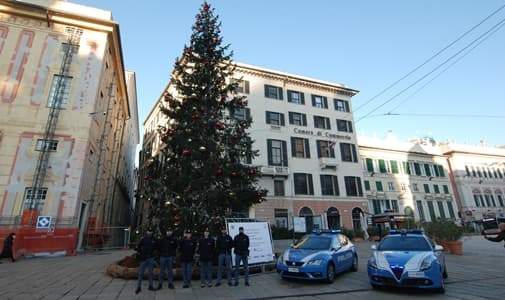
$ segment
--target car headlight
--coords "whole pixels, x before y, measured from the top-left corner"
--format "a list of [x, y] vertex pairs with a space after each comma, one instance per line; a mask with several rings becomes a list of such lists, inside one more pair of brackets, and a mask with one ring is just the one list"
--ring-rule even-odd
[[306, 265], [321, 265], [323, 262], [323, 260], [319, 259], [315, 259], [317, 260], [312, 260], [306, 263]]
[[374, 269], [377, 269], [377, 265], [375, 257], [371, 257], [368, 262], [368, 266]]
[[422, 262], [420, 268], [421, 271], [424, 271], [430, 269], [434, 260], [433, 258], [428, 256]]

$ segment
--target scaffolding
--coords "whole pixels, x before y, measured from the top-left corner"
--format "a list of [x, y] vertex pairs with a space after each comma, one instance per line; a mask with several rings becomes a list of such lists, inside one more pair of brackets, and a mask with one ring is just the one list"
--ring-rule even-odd
[[80, 39], [83, 33], [82, 29], [71, 27], [66, 27], [67, 40], [67, 44], [63, 44], [63, 57], [59, 72], [56, 78], [56, 83], [52, 97], [49, 101], [49, 113], [44, 132], [44, 137], [41, 144], [40, 151], [35, 170], [33, 179], [31, 196], [26, 200], [29, 200], [27, 207], [29, 210], [40, 209], [36, 200], [38, 192], [43, 188], [48, 166], [51, 151], [49, 141], [53, 140], [58, 122], [59, 116], [61, 110], [67, 87], [70, 83], [67, 79], [70, 75], [70, 69], [74, 55], [79, 46]]

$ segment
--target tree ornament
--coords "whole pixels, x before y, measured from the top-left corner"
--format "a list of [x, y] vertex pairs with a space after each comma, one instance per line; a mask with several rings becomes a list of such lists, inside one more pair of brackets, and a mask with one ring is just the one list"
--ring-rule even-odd
[[235, 193], [233, 192], [229, 192], [229, 196], [233, 197], [234, 195], [235, 197]]
[[192, 139], [190, 137], [187, 141], [190, 143], [191, 141], [192, 143]]
[[218, 122], [217, 121], [215, 125], [214, 125], [216, 129], [221, 130], [223, 130], [225, 128], [225, 124], [219, 121]]
[[206, 147], [205, 146], [201, 146], [200, 145], [199, 150], [203, 152], [204, 151], [206, 151]]

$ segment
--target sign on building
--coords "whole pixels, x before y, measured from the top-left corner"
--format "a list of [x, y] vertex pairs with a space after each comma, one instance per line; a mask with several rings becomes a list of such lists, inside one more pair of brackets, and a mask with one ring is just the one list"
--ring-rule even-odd
[[[266, 263], [274, 261], [273, 245], [270, 233], [269, 222], [227, 222], [229, 236], [230, 235], [233, 239], [239, 232], [239, 227], [243, 227], [245, 235], [248, 235], [250, 243], [249, 250], [249, 258], [248, 263], [253, 264]], [[234, 253], [232, 253], [232, 263], [235, 263]]]
[[39, 229], [50, 229], [51, 225], [52, 217], [50, 216], [38, 216], [37, 221], [36, 228]]
[[306, 222], [305, 217], [300, 217], [294, 216], [293, 218], [294, 232], [301, 233], [306, 233]]

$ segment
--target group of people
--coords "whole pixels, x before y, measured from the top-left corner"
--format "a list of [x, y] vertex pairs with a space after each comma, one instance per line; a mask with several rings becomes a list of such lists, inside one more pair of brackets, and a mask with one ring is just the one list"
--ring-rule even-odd
[[[165, 236], [158, 240], [153, 237], [152, 231], [147, 231], [145, 235], [140, 241], [136, 249], [139, 255], [140, 263], [138, 274], [138, 281], [136, 293], [141, 291], [142, 280], [146, 269], [148, 270], [149, 286], [148, 290], [155, 290], [153, 283], [153, 270], [156, 256], [159, 256], [160, 265], [160, 269], [157, 289], [162, 289], [165, 274], [167, 274], [168, 288], [174, 289], [173, 280], [174, 275], [173, 270], [175, 262], [177, 251], [179, 251], [183, 281], [183, 288], [187, 288], [191, 287], [192, 268], [196, 251], [199, 255], [200, 275], [202, 288], [206, 287], [212, 287], [212, 264], [217, 255], [217, 276], [215, 286], [220, 286], [223, 273], [225, 270], [229, 286], [238, 286], [239, 268], [242, 262], [245, 274], [245, 285], [249, 287], [248, 267], [249, 245], [249, 238], [244, 232], [243, 227], [239, 227], [239, 233], [232, 239], [225, 228], [221, 229], [221, 234], [215, 238], [210, 237], [209, 230], [205, 230], [202, 237], [197, 240], [193, 239], [191, 231], [185, 231], [184, 235], [182, 239], [178, 239], [171, 230], [167, 231]], [[232, 282], [232, 248], [235, 255], [235, 267], [233, 276], [234, 282]]]

